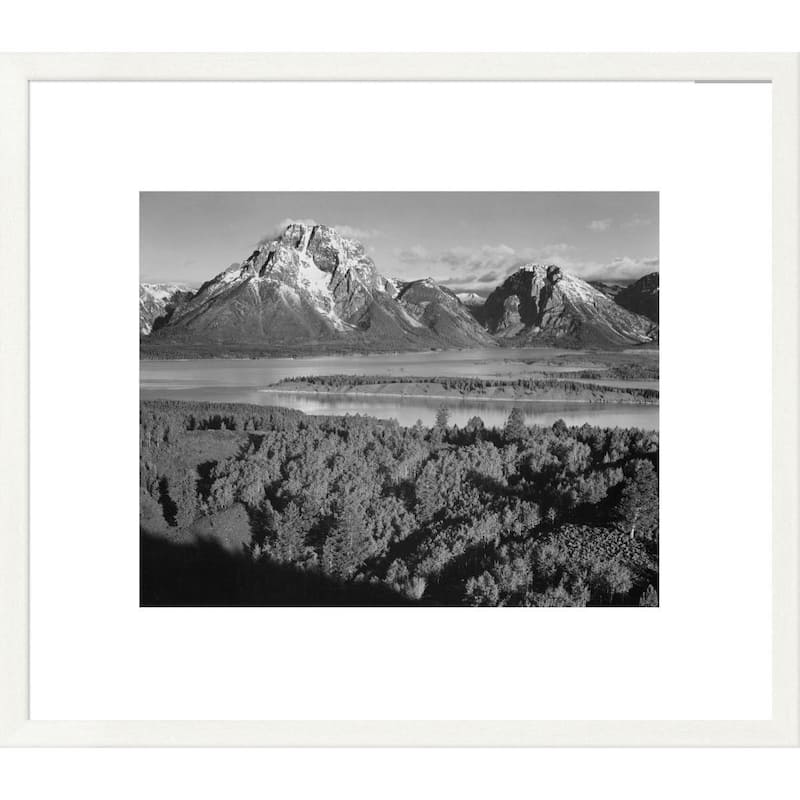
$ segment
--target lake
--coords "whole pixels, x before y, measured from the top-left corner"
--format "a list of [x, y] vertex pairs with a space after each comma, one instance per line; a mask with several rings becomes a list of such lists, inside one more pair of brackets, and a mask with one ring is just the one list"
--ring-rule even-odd
[[[522, 348], [511, 350], [476, 350], [368, 355], [328, 356], [318, 358], [155, 360], [140, 360], [140, 395], [142, 399], [163, 399], [250, 403], [294, 408], [310, 414], [364, 414], [387, 419], [396, 419], [403, 425], [412, 425], [418, 420], [430, 426], [442, 401], [431, 398], [390, 398], [374, 396], [347, 397], [326, 395], [305, 395], [292, 392], [262, 392], [264, 388], [284, 378], [317, 375], [387, 375], [433, 377], [522, 377], [580, 369], [598, 369], [597, 354], [551, 348]], [[480, 416], [487, 426], [503, 426], [513, 406], [522, 408], [530, 424], [549, 425], [561, 417], [569, 426], [583, 424], [658, 429], [659, 407], [654, 405], [573, 403], [483, 400], [471, 399], [447, 399], [451, 422], [463, 426], [471, 416]]]

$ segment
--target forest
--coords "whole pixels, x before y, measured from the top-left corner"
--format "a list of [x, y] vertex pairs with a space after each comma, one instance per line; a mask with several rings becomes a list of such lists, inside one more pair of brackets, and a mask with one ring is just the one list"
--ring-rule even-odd
[[[456, 392], [462, 396], [477, 397], [509, 391], [520, 400], [527, 396], [551, 396], [554, 392], [563, 397], [585, 398], [591, 396], [594, 402], [602, 402], [606, 398], [613, 402], [659, 403], [659, 392], [657, 388], [623, 387], [611, 387], [583, 381], [544, 377], [499, 378], [453, 377], [448, 376], [434, 377], [400, 375], [351, 375], [340, 374], [295, 376], [283, 378], [271, 387], [305, 388], [313, 387], [333, 393], [355, 389], [367, 389], [371, 387], [406, 386], [439, 389], [449, 393]], [[593, 379], [598, 373], [592, 373]]]
[[293, 410], [248, 405], [148, 400], [140, 405], [141, 605], [658, 606], [658, 432], [635, 429], [526, 425], [521, 409], [511, 408], [505, 427], [488, 429], [477, 416], [462, 427], [450, 424], [446, 405], [440, 408], [434, 426], [406, 426], [365, 416], [308, 416]]
[[598, 380], [610, 379], [625, 380], [659, 380], [659, 365], [643, 363], [624, 363], [611, 366], [604, 370], [581, 370], [576, 373], [562, 373], [568, 376], [573, 376], [581, 379]]

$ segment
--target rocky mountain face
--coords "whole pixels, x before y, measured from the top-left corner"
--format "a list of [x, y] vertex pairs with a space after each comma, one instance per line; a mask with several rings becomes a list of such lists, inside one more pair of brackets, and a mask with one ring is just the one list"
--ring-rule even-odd
[[204, 341], [213, 343], [260, 345], [279, 348], [331, 343], [385, 349], [425, 349], [487, 342], [488, 336], [466, 312], [459, 314], [457, 297], [429, 296], [421, 289], [400, 286], [380, 275], [360, 242], [340, 235], [335, 229], [322, 225], [290, 224], [278, 237], [261, 243], [240, 265], [234, 265], [200, 287], [192, 299], [175, 310], [167, 324], [155, 331], [151, 338], [174, 343]]
[[488, 330], [500, 339], [509, 340], [516, 344], [532, 344], [538, 342], [563, 342], [577, 345], [614, 346], [640, 344], [657, 340], [657, 326], [650, 320], [624, 308], [582, 279], [563, 273], [557, 265], [526, 265], [513, 274], [487, 298], [482, 311]]
[[655, 323], [659, 323], [659, 272], [654, 272], [644, 276], [618, 293], [615, 298], [616, 302], [628, 310], [646, 317]]
[[452, 291], [438, 284], [430, 278], [402, 283], [398, 287], [397, 300], [410, 315], [423, 325], [454, 346], [487, 345], [494, 344], [494, 340], [476, 321], [465, 305]]
[[166, 323], [179, 305], [191, 299], [193, 292], [185, 284], [161, 283], [142, 283], [139, 288], [139, 301], [140, 335], [146, 335]]

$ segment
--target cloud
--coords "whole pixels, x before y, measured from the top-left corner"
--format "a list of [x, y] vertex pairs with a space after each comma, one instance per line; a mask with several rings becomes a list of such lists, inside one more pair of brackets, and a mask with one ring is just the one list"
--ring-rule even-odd
[[359, 228], [343, 224], [335, 224], [330, 227], [333, 227], [342, 237], [360, 240], [367, 240], [381, 235], [380, 231], [376, 229]]
[[505, 244], [485, 245], [478, 247], [456, 247], [441, 251], [432, 251], [420, 245], [396, 251], [395, 255], [400, 261], [410, 264], [431, 267], [446, 267], [459, 271], [458, 277], [463, 280], [466, 275], [471, 273], [475, 278], [480, 272], [493, 271], [506, 272], [525, 263], [547, 261], [551, 262], [573, 249], [570, 245], [563, 243], [554, 243], [535, 248], [525, 248], [517, 250]]
[[594, 232], [604, 232], [609, 230], [612, 224], [613, 220], [609, 218], [604, 219], [593, 220], [587, 225], [588, 229]]
[[516, 250], [506, 245], [486, 245], [476, 248], [456, 247], [440, 251], [432, 251], [420, 245], [396, 251], [396, 255], [399, 260], [409, 264], [432, 265], [445, 265], [463, 270], [487, 269], [487, 267], [500, 268], [517, 257]]
[[472, 268], [479, 267], [483, 269], [488, 267], [495, 268], [500, 268], [516, 257], [515, 249], [503, 244], [498, 245], [485, 245], [477, 249], [462, 247], [456, 247], [444, 252], [440, 256], [441, 262], [459, 268]]
[[655, 220], [651, 217], [649, 217], [636, 213], [629, 219], [621, 223], [620, 227], [627, 230], [652, 225]]
[[600, 280], [628, 280], [637, 279], [645, 274], [659, 270], [659, 257], [636, 258], [625, 256], [615, 258], [610, 262], [598, 266], [596, 271], [586, 273], [583, 277]]
[[296, 224], [301, 224], [307, 226], [313, 226], [318, 224], [316, 220], [311, 218], [285, 218], [274, 226], [273, 231], [276, 236], [281, 234], [289, 225]]
[[556, 264], [566, 272], [588, 280], [606, 280], [629, 281], [659, 269], [659, 257], [640, 257], [620, 256], [607, 261], [579, 258], [576, 253], [576, 248], [565, 243], [553, 243], [536, 247], [515, 249], [506, 245], [486, 245], [473, 248], [459, 247], [436, 252], [419, 245], [395, 252], [396, 257], [409, 266], [410, 277], [417, 278], [429, 275], [441, 283], [456, 291], [475, 291], [487, 293], [523, 265], [533, 263]]
[[407, 263], [416, 263], [433, 261], [437, 260], [437, 256], [426, 248], [418, 245], [408, 248], [396, 251], [395, 254], [400, 261]]
[[277, 223], [262, 236], [257, 243], [257, 247], [267, 243], [275, 239], [282, 234], [289, 225], [294, 224], [301, 224], [309, 226], [317, 224], [314, 219], [306, 218], [285, 218]]

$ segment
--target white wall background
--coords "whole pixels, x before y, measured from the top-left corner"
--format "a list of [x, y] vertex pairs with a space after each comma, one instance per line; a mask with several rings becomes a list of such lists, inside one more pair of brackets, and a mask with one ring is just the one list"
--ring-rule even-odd
[[141, 0], [110, 4], [101, 0], [73, 0], [68, 4], [54, 0], [11, 0], [6, 24], [0, 28], [0, 50], [36, 51], [289, 52], [453, 52], [555, 52], [794, 51], [798, 49], [797, 9], [787, 0], [762, 0], [757, 4], [724, 0], [653, 0], [645, 5], [638, 0], [561, 0], [557, 3], [521, 0], [410, 0], [376, 3], [371, 0], [304, 0], [302, 7], [276, 0], [226, 0], [224, 7], [210, 0]]
[[[15, 0], [4, 5], [6, 24], [0, 26], [0, 50], [296, 50], [440, 51], [457, 50], [629, 51], [798, 50], [797, 8], [784, 0], [764, 0], [759, 4], [688, 0], [658, 0], [644, 5], [637, 0], [564, 0], [557, 4], [514, 0], [443, 2], [423, 0], [376, 4], [370, 0], [305, 0], [303, 25], [296, 25], [297, 5], [266, 0], [230, 0], [221, 13], [219, 3], [181, 0], [143, 0], [110, 4], [101, 0]], [[373, 797], [377, 786], [384, 798], [425, 796], [444, 791], [461, 798], [518, 795], [619, 798], [622, 785], [644, 787], [652, 800], [706, 794], [741, 800], [757, 797], [795, 798], [800, 761], [798, 750], [602, 750], [479, 751], [169, 750], [13, 750], [0, 751], [3, 787], [18, 798], [60, 797], [107, 798], [111, 786], [117, 798], [170, 797], [189, 790], [196, 799], [269, 793], [288, 798], [326, 797]], [[459, 24], [452, 24], [455, 5]]]

